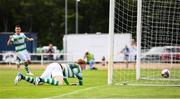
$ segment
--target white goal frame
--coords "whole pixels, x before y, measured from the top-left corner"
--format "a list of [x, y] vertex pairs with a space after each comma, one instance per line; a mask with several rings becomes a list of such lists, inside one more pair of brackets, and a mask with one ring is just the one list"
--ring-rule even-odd
[[110, 0], [109, 15], [109, 44], [108, 51], [109, 49], [108, 56], [108, 85], [111, 85], [112, 84], [113, 76], [113, 63], [114, 57], [113, 59], [114, 54], [113, 56], [114, 52], [114, 14], [115, 4], [115, 0]]
[[[113, 58], [114, 54], [113, 56], [114, 52], [114, 19], [115, 15], [114, 17], [115, 13], [114, 11], [115, 7], [115, 0], [110, 0], [109, 16], [109, 51], [108, 64], [109, 62], [108, 67], [108, 84], [110, 85], [112, 84], [113, 76]], [[141, 48], [141, 14], [142, 10], [141, 12], [142, 6], [142, 0], [137, 0], [138, 4], [137, 15], [137, 31], [136, 29], [137, 37], [137, 53], [136, 68], [136, 80], [139, 80], [140, 78], [140, 66], [141, 60], [140, 62]]]

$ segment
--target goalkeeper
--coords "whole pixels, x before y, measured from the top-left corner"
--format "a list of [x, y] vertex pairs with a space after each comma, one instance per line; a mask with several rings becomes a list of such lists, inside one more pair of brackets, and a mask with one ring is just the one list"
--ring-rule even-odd
[[[53, 63], [49, 64], [41, 76], [39, 77], [34, 78], [30, 76], [25, 76], [20, 73], [18, 73], [15, 79], [15, 85], [22, 80], [24, 80], [30, 83], [37, 85], [43, 84], [45, 83], [53, 85], [65, 85], [63, 84], [70, 85], [83, 85], [83, 80], [82, 75], [81, 66], [85, 65], [85, 61], [81, 59], [80, 59], [75, 63], [69, 64], [65, 64]], [[78, 79], [78, 83], [76, 83], [70, 84], [67, 79], [68, 78], [76, 78]]]

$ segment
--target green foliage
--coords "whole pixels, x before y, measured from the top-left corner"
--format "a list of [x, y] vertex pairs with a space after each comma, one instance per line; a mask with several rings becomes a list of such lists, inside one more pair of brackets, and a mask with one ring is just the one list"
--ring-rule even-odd
[[[62, 38], [64, 34], [65, 14], [64, 10], [65, 6], [65, 0], [0, 0], [0, 16], [2, 17], [0, 20], [0, 32], [13, 32], [14, 30], [14, 26], [19, 23], [22, 27], [24, 32], [34, 32], [38, 33], [38, 46], [48, 45], [48, 43], [52, 43], [60, 48], [62, 48]], [[83, 0], [79, 2], [79, 33], [90, 32], [94, 33], [95, 32], [99, 31], [100, 32], [108, 32], [108, 20], [109, 4], [109, 0]], [[68, 0], [68, 33], [75, 33], [75, 0]]]

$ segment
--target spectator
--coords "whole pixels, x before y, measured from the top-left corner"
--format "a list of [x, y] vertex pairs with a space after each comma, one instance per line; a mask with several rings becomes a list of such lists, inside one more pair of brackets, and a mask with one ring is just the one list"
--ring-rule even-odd
[[92, 53], [88, 52], [86, 52], [84, 56], [84, 59], [87, 59], [87, 64], [91, 65], [90, 66], [90, 70], [96, 70], [96, 68], [94, 66], [94, 55]]
[[137, 55], [137, 49], [136, 42], [134, 40], [131, 45], [130, 51], [131, 55], [131, 61], [133, 61], [134, 65], [134, 70], [135, 68]]
[[133, 39], [132, 38], [131, 49], [132, 47], [132, 52], [131, 52], [133, 55], [133, 60], [136, 61], [137, 53], [137, 45], [135, 40]]
[[106, 64], [106, 60], [104, 55], [102, 58], [102, 63], [101, 61], [102, 66], [105, 66]]
[[130, 56], [132, 56], [132, 60], [135, 61], [136, 61], [137, 53], [137, 48], [136, 44], [132, 44], [134, 45], [131, 45], [131, 51], [130, 51], [132, 55]]
[[129, 62], [129, 58], [130, 50], [126, 44], [125, 48], [122, 48], [124, 49], [120, 52], [124, 54], [124, 58], [126, 66], [126, 68], [128, 68]]
[[53, 47], [53, 44], [50, 43], [48, 47], [50, 48], [48, 48], [46, 53], [49, 53], [48, 58], [49, 60], [53, 60], [53, 53], [55, 53], [55, 51]]

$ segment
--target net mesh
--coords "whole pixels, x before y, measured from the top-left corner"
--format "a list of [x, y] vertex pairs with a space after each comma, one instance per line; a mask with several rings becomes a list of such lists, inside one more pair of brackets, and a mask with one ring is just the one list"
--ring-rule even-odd
[[[180, 1], [178, 0], [142, 0], [142, 22], [141, 45], [141, 70], [140, 74], [141, 76], [141, 80], [137, 81], [135, 76], [136, 74], [135, 67], [135, 63], [130, 62], [128, 68], [127, 68], [125, 63], [115, 64], [114, 63], [113, 79], [113, 83], [117, 84], [121, 83], [122, 84], [138, 84], [161, 85], [171, 85], [173, 86], [180, 85], [180, 39]], [[133, 37], [131, 37], [136, 39], [136, 31], [137, 9], [137, 0], [115, 0], [115, 22], [114, 26], [115, 28], [114, 32], [117, 33], [131, 33]], [[161, 71], [167, 68], [170, 73], [168, 78], [165, 78], [161, 76]], [[133, 46], [133, 41], [132, 44]]]

